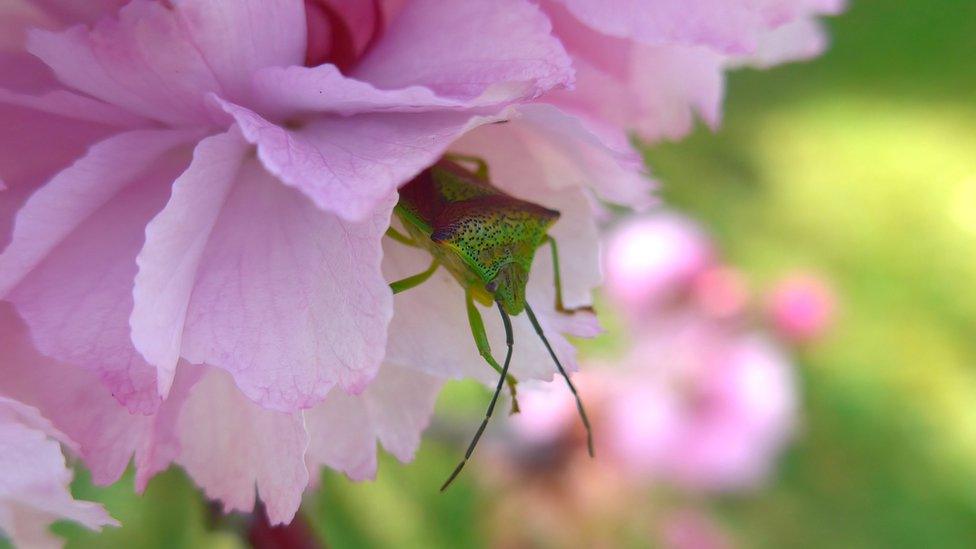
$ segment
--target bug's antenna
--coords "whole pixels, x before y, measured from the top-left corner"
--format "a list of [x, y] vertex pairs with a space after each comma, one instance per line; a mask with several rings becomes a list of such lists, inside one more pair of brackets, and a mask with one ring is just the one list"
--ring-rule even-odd
[[513, 331], [511, 321], [508, 315], [504, 310], [500, 302], [496, 302], [505, 328], [507, 351], [505, 360], [500, 375], [499, 380], [488, 407], [484, 418], [468, 447], [463, 458], [458, 464], [449, 477], [440, 488], [442, 492], [448, 488], [461, 471], [472, 454], [489, 422], [498, 399], [506, 380], [513, 352]]
[[539, 322], [528, 303], [525, 303], [525, 310], [530, 321], [537, 334], [538, 334], [556, 365], [560, 374], [565, 380], [575, 399], [577, 409], [582, 422], [586, 430], [587, 436], [587, 446], [590, 457], [594, 457], [594, 447], [591, 427], [581, 399], [575, 387], [570, 378], [558, 359], [545, 335]]

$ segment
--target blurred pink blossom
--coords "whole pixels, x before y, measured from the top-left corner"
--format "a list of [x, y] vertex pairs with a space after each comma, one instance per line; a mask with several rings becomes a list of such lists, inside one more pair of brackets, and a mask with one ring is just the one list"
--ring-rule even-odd
[[695, 303], [705, 315], [714, 318], [732, 318], [741, 315], [745, 312], [751, 297], [745, 275], [739, 270], [730, 266], [716, 266], [703, 271], [695, 278], [693, 294]]
[[662, 213], [635, 218], [625, 222], [610, 235], [604, 258], [606, 278], [605, 287], [607, 293], [618, 307], [634, 319], [644, 313], [657, 314], [662, 306], [690, 291], [696, 277], [714, 263], [714, 252], [709, 238], [692, 220], [674, 213]]
[[666, 549], [728, 549], [734, 546], [728, 536], [713, 519], [702, 511], [694, 509], [682, 509], [669, 514], [665, 517], [661, 535], [662, 547]]
[[[511, 417], [510, 422], [515, 433], [520, 440], [539, 445], [549, 444], [566, 435], [569, 430], [580, 428], [575, 401], [571, 393], [565, 390], [565, 385], [558, 380], [553, 382], [532, 382], [522, 386], [519, 401], [521, 412]], [[614, 398], [619, 391], [619, 380], [611, 368], [604, 368], [596, 364], [590, 364], [591, 367], [574, 375], [573, 379], [590, 413], [597, 417], [606, 403]]]
[[[702, 316], [695, 310], [686, 310], [663, 315], [655, 324], [645, 326], [639, 343], [618, 363], [590, 364], [589, 372], [577, 382], [593, 418], [597, 450], [603, 460], [612, 460], [634, 478], [673, 485], [688, 490], [722, 491], [754, 487], [766, 479], [774, 461], [791, 436], [796, 423], [797, 397], [792, 363], [768, 338]], [[558, 391], [555, 383], [538, 388], [523, 388], [522, 414], [513, 420], [517, 433], [525, 440], [541, 445], [558, 439], [577, 425], [573, 400]]]
[[783, 353], [767, 340], [756, 334], [736, 332], [721, 324], [687, 315], [664, 320], [646, 332], [646, 338], [625, 358], [623, 390], [608, 404], [608, 439], [613, 452], [632, 470], [662, 481], [693, 489], [720, 490], [749, 487], [763, 481], [779, 451], [791, 434], [795, 421], [797, 398], [792, 366]]
[[774, 286], [767, 300], [767, 312], [776, 331], [788, 340], [799, 343], [804, 343], [817, 340], [831, 327], [835, 320], [837, 305], [836, 295], [828, 283], [821, 277], [808, 273], [795, 273], [781, 280]]
[[34, 548], [61, 547], [61, 543], [48, 529], [52, 522], [59, 520], [72, 520], [96, 531], [103, 526], [118, 526], [117, 522], [109, 516], [101, 505], [73, 499], [69, 489], [72, 473], [66, 466], [59, 442], [73, 448], [75, 443], [58, 430], [34, 408], [8, 398], [0, 397], [0, 533], [7, 535], [17, 546]]

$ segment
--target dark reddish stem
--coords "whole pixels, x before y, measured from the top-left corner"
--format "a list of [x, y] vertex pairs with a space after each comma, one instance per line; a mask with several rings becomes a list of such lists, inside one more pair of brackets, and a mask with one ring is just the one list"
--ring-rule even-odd
[[301, 513], [297, 514], [289, 525], [273, 526], [269, 523], [264, 505], [258, 502], [251, 516], [247, 531], [247, 538], [252, 547], [256, 549], [319, 549], [324, 548]]

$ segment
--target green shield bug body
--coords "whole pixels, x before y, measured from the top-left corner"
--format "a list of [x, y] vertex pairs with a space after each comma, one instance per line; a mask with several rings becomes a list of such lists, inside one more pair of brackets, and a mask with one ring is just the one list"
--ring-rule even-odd
[[[575, 397], [578, 411], [587, 432], [589, 453], [594, 454], [588, 419], [576, 390], [549, 343], [535, 314], [525, 298], [525, 291], [535, 253], [544, 244], [550, 244], [554, 265], [557, 311], [570, 314], [574, 311], [563, 308], [557, 246], [547, 231], [559, 219], [559, 212], [508, 195], [490, 184], [486, 163], [478, 158], [450, 156], [424, 171], [400, 190], [400, 197], [394, 211], [408, 234], [404, 235], [391, 227], [387, 234], [398, 242], [423, 249], [433, 257], [430, 267], [422, 273], [391, 283], [391, 290], [398, 293], [423, 283], [441, 266], [447, 269], [465, 290], [468, 318], [479, 354], [501, 375], [484, 419], [468, 447], [464, 457], [441, 488], [446, 489], [460, 472], [476, 446], [494, 410], [499, 395], [507, 380], [513, 401], [513, 412], [517, 410], [514, 378], [508, 373], [513, 349], [513, 332], [510, 317], [525, 313]], [[507, 349], [506, 357], [501, 367], [492, 355], [482, 319], [475, 302], [485, 305], [496, 304], [505, 329]], [[460, 162], [473, 162], [478, 168], [472, 171], [462, 166]]]

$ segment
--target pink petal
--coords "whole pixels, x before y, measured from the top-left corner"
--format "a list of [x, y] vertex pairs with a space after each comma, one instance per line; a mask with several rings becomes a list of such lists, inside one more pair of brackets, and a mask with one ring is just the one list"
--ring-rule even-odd
[[61, 24], [92, 23], [103, 17], [116, 11], [129, 0], [86, 0], [81, 3], [76, 0], [30, 0]]
[[[610, 137], [585, 124], [578, 118], [550, 105], [535, 104], [518, 107], [519, 117], [505, 124], [485, 126], [469, 133], [451, 147], [456, 150], [486, 157], [502, 185], [508, 185], [514, 193], [574, 186], [588, 188], [605, 200], [642, 210], [652, 203], [652, 182], [646, 175], [643, 161], [638, 153], [628, 144], [623, 136]], [[536, 195], [544, 196], [546, 192], [535, 192]]]
[[670, 0], [552, 0], [562, 4], [582, 22], [604, 34], [615, 37], [633, 39], [649, 45], [681, 44], [686, 45], [706, 45], [719, 51], [740, 54], [755, 51], [757, 34], [778, 21], [795, 16], [789, 4], [800, 5], [794, 0]]
[[467, 0], [447, 3], [434, 0], [417, 0], [406, 5], [387, 28], [383, 36], [350, 75], [384, 89], [404, 88], [413, 85], [425, 86], [439, 95], [470, 99], [488, 92], [513, 99], [521, 96], [534, 97], [551, 88], [568, 84], [573, 77], [570, 61], [558, 40], [552, 36], [549, 21], [534, 5], [523, 0]]
[[66, 118], [90, 122], [107, 126], [114, 126], [130, 129], [148, 126], [148, 121], [111, 105], [87, 97], [63, 90], [55, 90], [39, 95], [30, 95], [15, 93], [0, 88], [0, 103], [33, 109], [39, 112], [48, 113]]
[[[284, 411], [310, 407], [322, 399], [335, 384], [352, 393], [362, 390], [378, 371], [392, 307], [390, 292], [380, 272], [381, 251], [379, 243], [387, 226], [395, 196], [389, 194], [366, 220], [352, 224], [320, 210], [297, 191], [283, 186], [254, 160], [242, 163], [222, 208], [199, 212], [197, 203], [217, 204], [225, 180], [212, 181], [205, 176], [230, 173], [223, 168], [207, 168], [207, 163], [233, 162], [236, 154], [227, 143], [214, 142], [199, 149], [197, 158], [161, 217], [152, 226], [142, 267], [146, 281], [173, 281], [174, 299], [186, 295], [189, 283], [193, 283], [182, 332], [182, 356], [193, 363], [206, 363], [229, 371], [242, 391], [260, 405]], [[156, 337], [142, 332], [139, 337], [171, 338], [180, 319], [177, 314], [160, 323], [169, 328]], [[188, 223], [204, 231], [212, 224], [209, 234], [187, 234], [180, 223]], [[188, 268], [198, 261], [193, 280]], [[153, 287], [140, 288], [141, 297]], [[203, 247], [195, 237], [207, 238]]]
[[0, 396], [0, 529], [19, 545], [26, 547], [58, 545], [57, 540], [46, 529], [53, 521], [64, 519], [72, 520], [97, 531], [103, 526], [119, 524], [107, 514], [102, 506], [94, 503], [74, 500], [69, 489], [72, 473], [66, 466], [58, 441], [50, 437], [49, 424], [36, 409]]
[[0, 87], [13, 92], [32, 94], [42, 93], [61, 86], [52, 71], [38, 58], [24, 51], [22, 47], [18, 46], [11, 51], [4, 51], [0, 48]]
[[38, 431], [75, 451], [77, 446], [69, 437], [57, 429], [48, 419], [44, 418], [36, 408], [4, 396], [0, 396], [0, 422], [7, 424], [18, 423], [34, 431]]
[[685, 136], [693, 129], [696, 113], [711, 127], [716, 128], [721, 118], [721, 104], [724, 93], [723, 56], [701, 47], [667, 46], [648, 46], [632, 44], [627, 55], [630, 61], [626, 75], [621, 77], [603, 71], [583, 61], [578, 61], [577, 68], [579, 76], [577, 88], [573, 93], [556, 92], [550, 96], [553, 103], [571, 112], [614, 125], [635, 130], [646, 140], [677, 139]]
[[267, 509], [269, 520], [274, 524], [289, 523], [299, 507], [303, 490], [308, 483], [308, 473], [303, 458], [310, 441], [300, 413], [284, 413], [262, 409], [238, 391], [231, 377], [218, 369], [208, 368], [206, 373], [194, 388], [179, 418], [179, 428], [182, 450], [178, 461], [210, 497], [223, 500], [225, 510], [252, 511], [255, 501], [255, 487]]
[[111, 484], [121, 476], [135, 452], [138, 483], [141, 488], [149, 476], [165, 467], [178, 453], [178, 445], [172, 430], [172, 414], [180, 405], [185, 394], [184, 388], [190, 383], [179, 382], [177, 387], [155, 416], [132, 415], [116, 401], [95, 375], [68, 364], [60, 363], [42, 355], [32, 346], [26, 326], [17, 318], [12, 306], [0, 303], [0, 348], [4, 348], [3, 375], [0, 379], [0, 392], [39, 408], [55, 427], [77, 444], [77, 452], [91, 471], [96, 484]]
[[26, 54], [0, 52], [0, 177], [8, 191], [0, 195], [0, 251], [8, 244], [15, 213], [32, 191], [60, 171], [84, 152], [87, 147], [108, 135], [114, 125], [126, 126], [137, 123], [132, 116], [106, 104], [63, 91], [48, 91], [57, 84], [49, 70], [36, 58]]
[[164, 205], [169, 185], [186, 163], [182, 155], [170, 152], [189, 137], [183, 132], [141, 131], [125, 133], [108, 139], [93, 147], [88, 154], [36, 192], [19, 211], [11, 243], [0, 256], [0, 295], [14, 303], [31, 328], [33, 338], [43, 353], [97, 373], [119, 400], [134, 410], [152, 412], [158, 403], [153, 372], [131, 345], [127, 320], [132, 307], [132, 280], [136, 272], [135, 256], [142, 244], [145, 224]]
[[289, 130], [273, 124], [250, 110], [218, 99], [224, 110], [234, 117], [248, 141], [258, 146], [258, 155], [266, 169], [287, 185], [297, 188], [315, 202], [322, 210], [335, 213], [346, 220], [357, 221], [365, 218], [381, 207], [392, 191], [427, 166], [435, 162], [454, 139], [474, 127], [500, 119], [461, 112], [369, 114], [348, 117], [334, 116], [321, 116], [299, 129]]
[[723, 74], [724, 55], [709, 48], [692, 44], [661, 42], [640, 43], [626, 38], [602, 33], [570, 14], [565, 7], [556, 2], [545, 3], [556, 30], [575, 62], [578, 78], [576, 89], [571, 92], [557, 90], [547, 96], [547, 100], [590, 121], [598, 121], [618, 127], [637, 130], [645, 139], [681, 138], [691, 130], [696, 112], [714, 128], [718, 123], [724, 85]]
[[31, 28], [43, 28], [52, 29], [78, 23], [90, 23], [105, 15], [115, 11], [128, 0], [6, 0], [0, 4], [0, 51], [5, 50], [13, 51], [22, 49], [26, 36], [26, 32]]
[[178, 422], [186, 401], [196, 388], [196, 384], [205, 372], [184, 362], [178, 371], [169, 395], [162, 403], [154, 415], [147, 417], [144, 425], [140, 426], [139, 436], [135, 450], [135, 489], [140, 493], [144, 491], [150, 479], [158, 473], [164, 471], [175, 461], [182, 451]]
[[73, 120], [23, 107], [7, 105], [0, 102], [0, 180], [3, 180], [7, 189], [0, 194], [0, 252], [9, 243], [16, 213], [33, 191], [84, 153], [87, 147], [108, 135], [111, 130], [106, 126]]
[[206, 92], [216, 92], [233, 100], [246, 102], [251, 98], [250, 77], [253, 71], [264, 66], [300, 63], [304, 55], [305, 23], [302, 3], [294, 0], [254, 0], [230, 3], [189, 0], [178, 2], [172, 7], [144, 0], [133, 0], [114, 18], [103, 18], [91, 31], [79, 25], [62, 32], [33, 31], [28, 40], [29, 50], [50, 66], [64, 84], [140, 115], [173, 125], [209, 124], [219, 120], [206, 101]]
[[61, 32], [33, 31], [28, 38], [28, 50], [50, 66], [65, 85], [140, 115], [172, 125], [191, 125], [210, 120], [204, 97], [204, 92], [220, 90], [219, 84], [203, 58], [184, 34], [173, 12], [162, 5], [144, 0], [134, 0], [119, 12], [119, 19], [105, 18], [91, 30], [80, 25]]
[[354, 396], [345, 394], [339, 391], [332, 391], [323, 402], [312, 408], [303, 412], [310, 441], [306, 458], [307, 467], [313, 479], [317, 478], [320, 467], [325, 466], [344, 473], [353, 480], [360, 481], [375, 478], [377, 466], [377, 441], [368, 415], [362, 402], [363, 395]]
[[26, 35], [27, 29], [37, 27], [48, 27], [57, 24], [51, 17], [36, 5], [28, 0], [7, 0], [0, 5], [0, 51], [15, 51], [22, 48]]
[[180, 355], [186, 313], [207, 242], [241, 169], [244, 158], [250, 147], [236, 130], [207, 138], [197, 145], [191, 165], [174, 183], [169, 203], [146, 227], [146, 242], [136, 259], [139, 269], [133, 290], [134, 305], [130, 319], [133, 343], [147, 361], [158, 368], [160, 395], [165, 397], [173, 380]]
[[812, 19], [800, 19], [762, 34], [755, 53], [742, 59], [733, 60], [734, 65], [740, 63], [759, 68], [767, 68], [783, 63], [811, 59], [821, 54], [827, 47], [828, 39], [824, 30], [820, 23]]
[[415, 370], [384, 364], [377, 376], [362, 394], [354, 396], [334, 391], [319, 405], [305, 412], [306, 425], [311, 437], [307, 460], [309, 469], [314, 472], [323, 465], [342, 471], [355, 481], [374, 477], [376, 470], [376, 441], [380, 441], [387, 450], [403, 462], [410, 461], [420, 444], [421, 433], [428, 425], [442, 382], [438, 379]]
[[321, 111], [346, 115], [364, 112], [408, 112], [441, 109], [456, 109], [495, 103], [495, 98], [486, 98], [482, 101], [454, 99], [438, 96], [428, 88], [416, 85], [390, 90], [378, 88], [367, 82], [344, 76], [334, 65], [326, 64], [311, 68], [295, 66], [267, 68], [257, 72], [254, 77], [256, 92], [270, 111], [280, 112], [282, 117], [294, 116], [299, 113]]
[[187, 37], [202, 55], [223, 90], [221, 96], [231, 101], [248, 103], [252, 97], [251, 82], [254, 72], [264, 67], [301, 65], [305, 56], [306, 40], [306, 26], [304, 5], [300, 0], [236, 0], [232, 2], [215, 2], [211, 0], [181, 0], [174, 3], [176, 15], [184, 26]]

